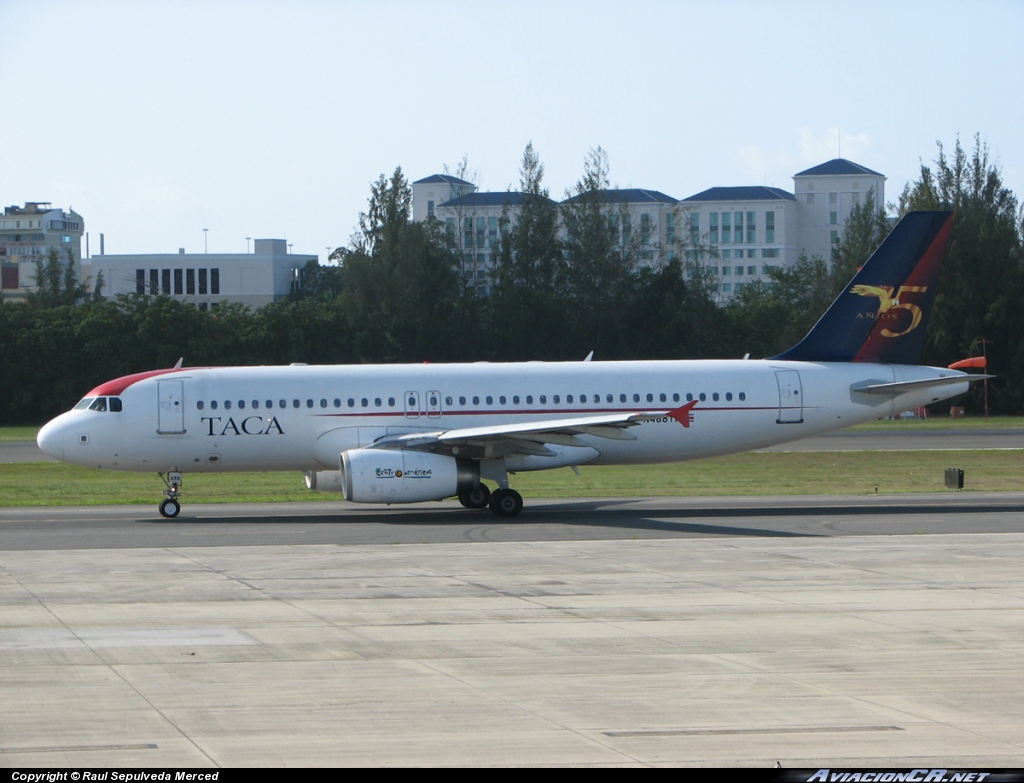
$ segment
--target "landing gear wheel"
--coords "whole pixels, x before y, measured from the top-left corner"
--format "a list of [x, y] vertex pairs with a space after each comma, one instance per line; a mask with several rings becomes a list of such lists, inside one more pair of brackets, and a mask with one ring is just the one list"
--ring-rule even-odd
[[517, 491], [507, 488], [495, 490], [491, 495], [489, 506], [492, 512], [497, 516], [509, 518], [517, 516], [521, 511], [523, 507], [523, 500], [521, 496]]
[[458, 495], [458, 499], [462, 506], [468, 509], [483, 509], [487, 507], [491, 497], [490, 489], [484, 483], [478, 483], [475, 488], [467, 492]]
[[166, 518], [175, 518], [179, 515], [181, 508], [180, 503], [174, 499], [164, 499], [159, 505], [159, 513]]

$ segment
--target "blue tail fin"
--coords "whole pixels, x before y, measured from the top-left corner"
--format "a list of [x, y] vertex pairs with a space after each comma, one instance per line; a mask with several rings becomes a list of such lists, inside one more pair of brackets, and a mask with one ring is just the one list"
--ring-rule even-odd
[[807, 335], [796, 346], [773, 358], [783, 360], [827, 362], [873, 362], [889, 364], [918, 364], [926, 335], [942, 258], [948, 238], [952, 215], [949, 211], [909, 212], [896, 226]]

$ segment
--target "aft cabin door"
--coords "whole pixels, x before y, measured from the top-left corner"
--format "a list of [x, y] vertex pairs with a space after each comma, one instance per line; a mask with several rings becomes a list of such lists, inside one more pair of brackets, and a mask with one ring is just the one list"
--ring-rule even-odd
[[799, 372], [791, 370], [776, 371], [779, 394], [779, 410], [777, 423], [802, 423], [803, 417], [802, 389]]
[[185, 434], [184, 422], [183, 387], [183, 381], [158, 381], [158, 434]]

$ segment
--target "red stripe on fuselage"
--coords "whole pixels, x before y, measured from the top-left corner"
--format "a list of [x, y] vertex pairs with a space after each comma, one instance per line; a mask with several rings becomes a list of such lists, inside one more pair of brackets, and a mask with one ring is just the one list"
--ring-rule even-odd
[[155, 370], [124, 376], [104, 383], [87, 393], [84, 397], [107, 396], [114, 396], [122, 394], [127, 388], [136, 383], [149, 378], [162, 375], [190, 371], [198, 368], [173, 368], [171, 369]]

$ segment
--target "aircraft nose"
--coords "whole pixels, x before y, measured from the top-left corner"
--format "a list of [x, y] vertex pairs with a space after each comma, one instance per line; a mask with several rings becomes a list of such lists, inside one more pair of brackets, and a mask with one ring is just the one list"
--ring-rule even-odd
[[45, 424], [37, 434], [37, 444], [41, 450], [49, 456], [59, 460], [64, 460], [64, 445], [65, 429], [64, 424], [59, 417]]

